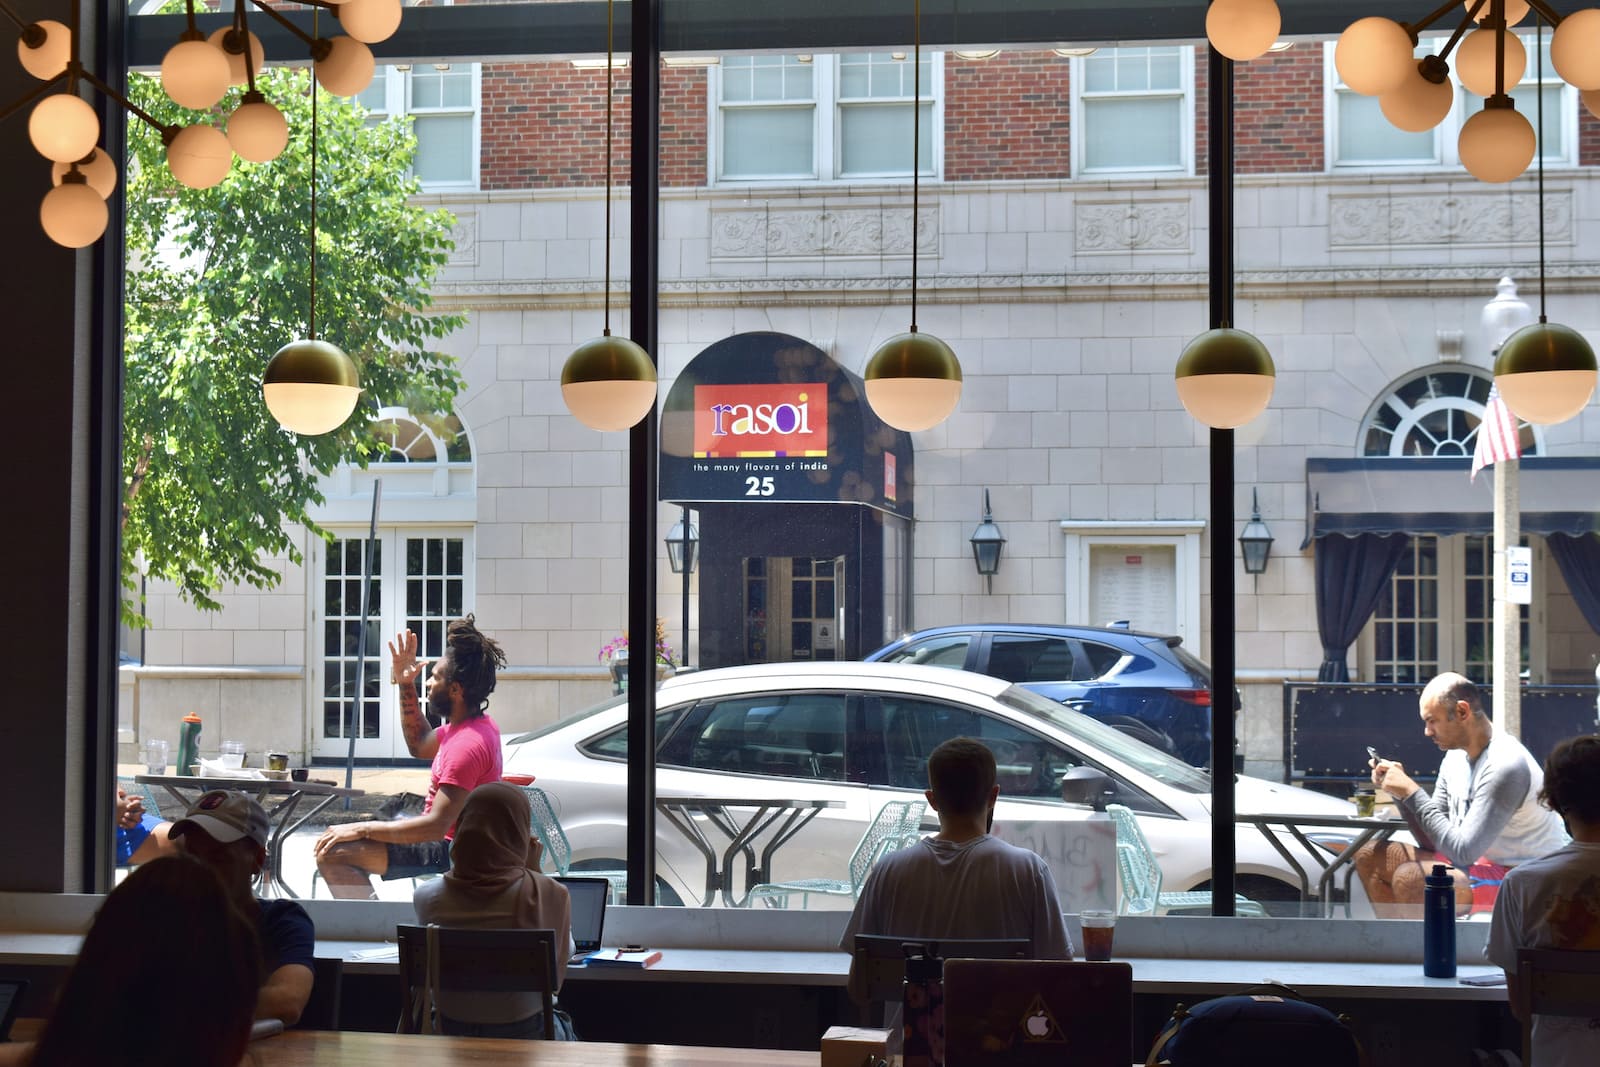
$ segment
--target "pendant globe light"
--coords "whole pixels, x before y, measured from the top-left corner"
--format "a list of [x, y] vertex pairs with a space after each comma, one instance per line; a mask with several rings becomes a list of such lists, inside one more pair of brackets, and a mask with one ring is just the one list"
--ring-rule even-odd
[[613, 3], [607, 2], [606, 123], [603, 326], [603, 334], [578, 346], [567, 359], [561, 373], [561, 391], [566, 406], [581, 423], [598, 431], [630, 430], [654, 408], [657, 395], [657, 371], [648, 353], [629, 338], [612, 336], [609, 323], [610, 305], [611, 223], [614, 70], [613, 37]]
[[1193, 418], [1215, 429], [1233, 429], [1248, 423], [1263, 412], [1271, 398], [1275, 383], [1275, 369], [1269, 351], [1261, 341], [1250, 333], [1227, 326], [1209, 330], [1193, 339], [1183, 350], [1175, 370], [1176, 388], [1180, 401]]
[[337, 346], [316, 338], [317, 195], [318, 124], [317, 119], [317, 79], [314, 69], [310, 76], [312, 98], [310, 208], [310, 282], [308, 336], [284, 346], [271, 358], [263, 378], [263, 398], [271, 414], [285, 430], [312, 437], [330, 432], [344, 424], [354, 410], [360, 395], [359, 375], [353, 361]]
[[[1597, 383], [1597, 360], [1593, 349], [1583, 336], [1567, 326], [1548, 322], [1546, 313], [1543, 151], [1538, 152], [1538, 204], [1540, 311], [1538, 321], [1513, 332], [1501, 346], [1494, 362], [1494, 381], [1507, 407], [1520, 418], [1531, 423], [1552, 424], [1572, 418], [1587, 406]], [[1542, 48], [1536, 48], [1538, 76], [1542, 83]], [[1542, 97], [1539, 93], [1536, 115], [1542, 133]], [[1541, 11], [1537, 32], [1542, 40], [1543, 20]]]
[[892, 337], [879, 346], [867, 362], [863, 375], [868, 403], [879, 418], [892, 427], [909, 432], [929, 429], [944, 421], [954, 410], [962, 390], [962, 369], [952, 349], [940, 339], [917, 330], [918, 252], [920, 165], [920, 0], [914, 4], [914, 92], [911, 112], [913, 124], [913, 188], [911, 234], [911, 321], [909, 331]]

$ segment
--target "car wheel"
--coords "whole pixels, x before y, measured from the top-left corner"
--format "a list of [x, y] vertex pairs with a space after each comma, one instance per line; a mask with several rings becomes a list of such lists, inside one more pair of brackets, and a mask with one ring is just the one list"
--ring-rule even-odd
[[1141, 720], [1127, 716], [1108, 716], [1102, 722], [1147, 744], [1169, 754], [1176, 754], [1176, 745], [1171, 736]]
[[[574, 875], [580, 875], [592, 871], [621, 871], [626, 869], [626, 861], [619, 859], [598, 858], [574, 862], [569, 871]], [[657, 904], [661, 906], [683, 906], [683, 901], [670, 884], [657, 874], [656, 879]]]

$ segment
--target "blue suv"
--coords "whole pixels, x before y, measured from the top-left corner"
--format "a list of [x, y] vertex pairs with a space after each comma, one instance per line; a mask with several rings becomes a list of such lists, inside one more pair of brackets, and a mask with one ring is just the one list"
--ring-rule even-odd
[[1181, 637], [1146, 633], [1118, 627], [1011, 624], [979, 624], [931, 628], [909, 634], [865, 656], [866, 661], [909, 663], [964, 669], [1004, 679], [1073, 707], [1198, 766], [1209, 766], [1211, 753], [1211, 673], [1209, 667], [1181, 647]]

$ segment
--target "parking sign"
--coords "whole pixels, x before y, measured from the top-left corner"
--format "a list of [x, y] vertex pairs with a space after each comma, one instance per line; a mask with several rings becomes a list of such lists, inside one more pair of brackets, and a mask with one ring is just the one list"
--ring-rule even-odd
[[1531, 547], [1509, 547], [1505, 552], [1507, 581], [1506, 586], [1506, 602], [1516, 604], [1532, 604], [1532, 560]]

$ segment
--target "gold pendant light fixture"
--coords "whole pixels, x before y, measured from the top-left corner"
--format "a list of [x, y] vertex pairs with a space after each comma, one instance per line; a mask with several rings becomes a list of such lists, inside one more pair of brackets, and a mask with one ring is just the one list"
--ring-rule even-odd
[[648, 353], [629, 338], [613, 336], [610, 329], [611, 200], [612, 184], [614, 60], [613, 43], [613, 2], [607, 1], [607, 25], [603, 330], [602, 335], [582, 343], [568, 356], [561, 373], [561, 391], [566, 406], [582, 424], [599, 431], [628, 430], [642, 420], [654, 407], [657, 396], [657, 371]]
[[307, 337], [284, 346], [270, 360], [263, 377], [263, 398], [271, 414], [284, 429], [306, 436], [323, 435], [341, 427], [354, 411], [361, 392], [358, 371], [350, 357], [339, 347], [316, 337], [317, 244], [318, 83], [314, 68], [310, 78], [312, 105], [310, 138], [309, 312]]
[[[252, 6], [275, 20], [305, 44], [323, 86], [338, 96], [352, 96], [368, 87], [376, 64], [368, 44], [386, 39], [400, 26], [402, 0], [304, 0], [309, 6], [336, 12], [347, 34], [326, 38], [305, 32], [263, 0], [237, 0], [231, 23], [206, 36], [197, 26], [195, 0], [186, 0], [186, 28], [161, 62], [160, 82], [171, 103], [190, 111], [208, 112], [221, 102], [231, 86], [244, 86], [241, 102], [226, 120], [226, 133], [208, 121], [165, 122], [136, 105], [85, 68], [79, 56], [79, 3], [69, 0], [68, 24], [53, 20], [26, 21], [4, 0], [0, 0], [0, 14], [18, 29], [17, 54], [24, 69], [43, 83], [0, 111], [0, 120], [32, 104], [28, 132], [36, 150], [55, 163], [52, 188], [41, 205], [41, 224], [53, 241], [68, 247], [84, 247], [102, 236], [109, 214], [104, 202], [117, 185], [116, 165], [99, 146], [101, 127], [94, 108], [79, 93], [85, 84], [161, 133], [173, 179], [190, 188], [206, 189], [225, 179], [235, 156], [257, 164], [273, 161], [287, 143], [288, 129], [282, 113], [258, 91], [254, 82], [266, 59], [260, 39], [248, 29], [248, 11]], [[92, 190], [102, 202], [93, 204], [84, 189]]]
[[[1547, 321], [1545, 297], [1544, 177], [1542, 153], [1538, 162], [1538, 208], [1540, 309], [1538, 321], [1513, 332], [1501, 345], [1494, 362], [1494, 381], [1508, 408], [1520, 418], [1531, 423], [1550, 424], [1573, 418], [1586, 407], [1597, 385], [1597, 357], [1586, 339], [1574, 329]], [[1536, 111], [1542, 140], [1543, 102], [1541, 93]], [[1543, 47], [1538, 48], [1538, 79], [1542, 82]], [[1543, 25], [1538, 26], [1538, 37], [1542, 43]]]
[[[1414, 24], [1372, 15], [1355, 20], [1340, 36], [1335, 52], [1335, 66], [1344, 85], [1358, 94], [1378, 97], [1382, 113], [1397, 129], [1420, 133], [1436, 127], [1450, 113], [1456, 96], [1449, 78], [1452, 52], [1459, 81], [1471, 92], [1485, 98], [1483, 108], [1463, 123], [1456, 145], [1461, 162], [1476, 179], [1503, 184], [1523, 174], [1532, 161], [1537, 142], [1528, 119], [1518, 112], [1507, 88], [1518, 85], [1526, 69], [1526, 50], [1511, 29], [1532, 10], [1555, 28], [1549, 52], [1557, 74], [1581, 93], [1587, 108], [1600, 113], [1600, 8], [1586, 8], [1562, 17], [1546, 0], [1462, 0], [1460, 22], [1437, 53], [1416, 58], [1421, 33], [1458, 9], [1454, 0], [1447, 0]], [[1280, 23], [1276, 0], [1213, 0], [1207, 12], [1207, 35], [1215, 49], [1232, 59], [1246, 62], [1269, 48]]]
[[894, 428], [909, 432], [929, 429], [944, 421], [955, 410], [962, 390], [962, 370], [952, 348], [937, 337], [919, 331], [916, 320], [918, 290], [921, 85], [920, 0], [914, 0], [914, 91], [911, 111], [913, 126], [913, 191], [910, 234], [911, 274], [911, 321], [909, 331], [891, 337], [877, 348], [865, 366], [863, 375], [868, 403], [879, 418]]

